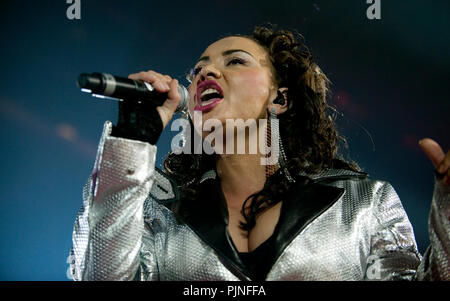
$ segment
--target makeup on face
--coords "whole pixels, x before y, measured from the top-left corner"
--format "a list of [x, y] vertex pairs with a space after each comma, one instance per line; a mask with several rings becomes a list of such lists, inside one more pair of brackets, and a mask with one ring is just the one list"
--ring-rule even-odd
[[[211, 80], [199, 82], [197, 89], [195, 97], [196, 103], [194, 110], [199, 111], [209, 111], [220, 103], [223, 99], [223, 90], [217, 82]], [[230, 49], [222, 52], [222, 56], [224, 60], [225, 67], [237, 64], [245, 65], [249, 59], [240, 57], [241, 56], [248, 56], [253, 57], [250, 53], [244, 50], [240, 49]], [[192, 79], [201, 72], [202, 68], [201, 63], [210, 61], [210, 56], [203, 56], [198, 60], [197, 65], [192, 71], [191, 74]], [[231, 55], [236, 54], [233, 56]]]
[[265, 63], [267, 56], [266, 50], [250, 39], [232, 36], [216, 41], [206, 49], [198, 60], [190, 75], [191, 84], [189, 88], [191, 99], [189, 107], [191, 114], [200, 111], [206, 120], [214, 119], [224, 124], [229, 119], [259, 119], [264, 113], [264, 108], [267, 104], [267, 100], [271, 92], [271, 70]]
[[[197, 62], [196, 66], [191, 72], [191, 78], [195, 77], [201, 71], [202, 67], [202, 66], [197, 65], [201, 62], [209, 62], [211, 57], [207, 56], [202, 56]], [[222, 52], [222, 57], [225, 58], [235, 53], [239, 53], [252, 57], [250, 58], [254, 58], [253, 55], [246, 51], [241, 49], [232, 49]], [[226, 65], [230, 64], [233, 60], [241, 60], [241, 63], [245, 63], [245, 60], [238, 58], [240, 57], [236, 57], [224, 64]]]

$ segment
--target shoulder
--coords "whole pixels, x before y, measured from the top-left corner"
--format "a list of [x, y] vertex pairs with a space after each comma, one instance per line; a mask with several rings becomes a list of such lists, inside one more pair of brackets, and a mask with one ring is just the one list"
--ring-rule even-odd
[[359, 219], [365, 216], [370, 223], [373, 223], [373, 227], [389, 228], [397, 225], [402, 224], [405, 229], [411, 228], [407, 214], [399, 197], [395, 189], [388, 181], [370, 178], [367, 173], [339, 170], [329, 170], [313, 177], [315, 182], [324, 185], [329, 185], [343, 189], [344, 191], [340, 200], [337, 204], [338, 211], [351, 220], [355, 219]]
[[303, 174], [314, 181], [315, 183], [332, 186], [344, 189], [344, 199], [348, 202], [359, 202], [370, 203], [377, 206], [392, 206], [392, 203], [400, 203], [399, 198], [393, 186], [388, 181], [371, 178], [368, 173], [355, 171], [344, 169], [328, 169], [314, 174]]

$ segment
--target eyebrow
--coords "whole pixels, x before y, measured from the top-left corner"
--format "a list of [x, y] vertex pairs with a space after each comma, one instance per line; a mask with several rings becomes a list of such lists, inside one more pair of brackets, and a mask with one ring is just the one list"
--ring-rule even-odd
[[[236, 52], [243, 52], [253, 57], [250, 53], [244, 50], [238, 49], [229, 49], [231, 50], [227, 50], [223, 52], [222, 51], [222, 56], [226, 56]], [[198, 63], [202, 61], [209, 61], [210, 57], [208, 56], [203, 56], [196, 62]]]

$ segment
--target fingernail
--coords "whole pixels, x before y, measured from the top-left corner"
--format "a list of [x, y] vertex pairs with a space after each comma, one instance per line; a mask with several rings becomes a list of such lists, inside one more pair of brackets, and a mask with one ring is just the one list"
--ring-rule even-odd
[[166, 83], [164, 84], [166, 89], [169, 90], [170, 90], [170, 86]]
[[444, 173], [445, 169], [445, 165], [442, 163], [441, 163], [438, 168], [439, 169], [437, 169], [439, 173]]
[[421, 145], [423, 141], [423, 139], [422, 139], [418, 141], [418, 144]]

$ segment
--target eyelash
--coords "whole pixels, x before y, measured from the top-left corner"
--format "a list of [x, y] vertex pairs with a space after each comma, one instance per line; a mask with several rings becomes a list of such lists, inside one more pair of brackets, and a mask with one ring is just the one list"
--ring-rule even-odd
[[[236, 63], [240, 64], [244, 64], [246, 63], [245, 60], [244, 60], [240, 58], [233, 58], [225, 65], [228, 66], [232, 64], [234, 65]], [[192, 70], [192, 75], [195, 76], [201, 71], [202, 67], [198, 67]]]
[[235, 58], [231, 60], [227, 63], [227, 66], [231, 65], [230, 64], [234, 62], [238, 62], [240, 64], [244, 64], [246, 63], [245, 60], [244, 60], [240, 58]]

